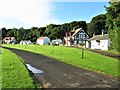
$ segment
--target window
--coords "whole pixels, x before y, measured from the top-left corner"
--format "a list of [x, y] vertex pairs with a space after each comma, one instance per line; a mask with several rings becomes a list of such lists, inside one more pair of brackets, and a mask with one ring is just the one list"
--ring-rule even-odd
[[100, 40], [96, 40], [96, 41], [98, 44], [99, 46], [100, 44]]

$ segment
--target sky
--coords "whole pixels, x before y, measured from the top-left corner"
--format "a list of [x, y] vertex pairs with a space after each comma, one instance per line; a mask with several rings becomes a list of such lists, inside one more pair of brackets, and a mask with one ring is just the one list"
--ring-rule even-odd
[[47, 0], [42, 1], [44, 0], [0, 0], [0, 28], [4, 28], [2, 27], [9, 28], [19, 28], [23, 27], [24, 28], [39, 27], [43, 27], [49, 24], [59, 24], [68, 23], [74, 21], [85, 21], [88, 23], [90, 22], [93, 17], [98, 15], [101, 14], [105, 14], [106, 12], [104, 6], [109, 6], [108, 2], [107, 1], [103, 2], [97, 2], [89, 1], [88, 3], [88, 0], [86, 2], [75, 0], [71, 1], [73, 0], [56, 0], [58, 1], [53, 0], [45, 1]]

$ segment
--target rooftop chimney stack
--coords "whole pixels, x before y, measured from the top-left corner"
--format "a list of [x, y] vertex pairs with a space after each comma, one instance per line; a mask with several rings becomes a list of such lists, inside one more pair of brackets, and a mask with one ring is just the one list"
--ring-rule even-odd
[[95, 33], [93, 33], [93, 38], [95, 35]]
[[102, 28], [102, 35], [104, 35], [104, 30]]

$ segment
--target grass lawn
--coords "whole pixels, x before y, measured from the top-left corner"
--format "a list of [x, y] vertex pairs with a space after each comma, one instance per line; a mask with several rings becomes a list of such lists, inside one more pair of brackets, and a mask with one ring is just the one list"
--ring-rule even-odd
[[17, 55], [8, 50], [4, 49], [2, 49], [2, 88], [35, 88], [35, 86], [34, 82], [29, 73], [28, 70], [27, 70], [22, 62], [19, 57], [15, 56]]
[[115, 54], [120, 54], [120, 52], [113, 50], [108, 50], [108, 52]]
[[[0, 90], [2, 89], [2, 56], [0, 51]], [[1, 47], [0, 49], [1, 51]]]
[[101, 54], [94, 53], [90, 51], [86, 50], [84, 50], [84, 59], [80, 59], [82, 58], [81, 55], [82, 54], [80, 49], [68, 47], [58, 46], [46, 46], [30, 45], [3, 45], [6, 46], [14, 48], [22, 49], [27, 50], [33, 52], [34, 52], [48, 56], [64, 62], [70, 64], [80, 67], [87, 69], [88, 69], [104, 73], [108, 75], [117, 76], [118, 76], [119, 72], [118, 74], [118, 62], [120, 62], [116, 59], [100, 55]]

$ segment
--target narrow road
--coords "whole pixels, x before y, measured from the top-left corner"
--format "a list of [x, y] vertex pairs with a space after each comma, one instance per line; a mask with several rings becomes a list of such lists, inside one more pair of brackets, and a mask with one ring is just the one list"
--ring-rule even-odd
[[102, 55], [107, 56], [112, 58], [116, 58], [116, 59], [120, 60], [120, 54], [114, 54], [106, 51], [98, 50], [93, 50], [91, 49], [90, 51], [101, 54]]
[[41, 74], [36, 74], [35, 76], [39, 82], [44, 86], [42, 87], [49, 88], [118, 88], [118, 79], [113, 77], [108, 76], [98, 73], [88, 70], [87, 70], [70, 65], [56, 60], [51, 58], [49, 58], [45, 56], [38, 54], [26, 51], [9, 48], [5, 48], [8, 49], [15, 53], [19, 56], [24, 60], [25, 64], [29, 64], [36, 68], [41, 70], [45, 72]]

